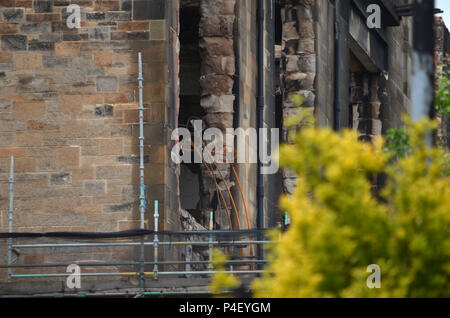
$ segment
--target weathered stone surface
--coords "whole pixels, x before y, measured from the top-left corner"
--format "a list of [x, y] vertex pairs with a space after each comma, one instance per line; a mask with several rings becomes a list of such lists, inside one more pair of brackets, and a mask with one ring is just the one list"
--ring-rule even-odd
[[234, 56], [233, 40], [231, 38], [215, 37], [207, 37], [205, 38], [201, 38], [199, 42], [199, 47], [203, 50], [203, 54], [211, 56]]
[[199, 35], [202, 37], [222, 37], [220, 36], [231, 37], [233, 34], [233, 30], [235, 18], [234, 16], [213, 16], [209, 17], [205, 17], [201, 20], [199, 29], [200, 27]]
[[118, 82], [116, 77], [110, 76], [98, 76], [96, 80], [96, 85], [98, 93], [99, 92], [116, 92], [118, 87]]
[[86, 196], [97, 196], [104, 195], [106, 192], [106, 186], [105, 181], [93, 180], [85, 180], [83, 184], [83, 194]]
[[4, 49], [13, 51], [26, 50], [27, 37], [24, 35], [3, 35], [1, 36], [2, 48]]
[[24, 9], [22, 8], [3, 8], [1, 11], [2, 16], [2, 20], [5, 22], [21, 22], [24, 18]]
[[235, 96], [233, 95], [223, 95], [219, 96], [215, 95], [206, 95], [201, 98], [201, 106], [205, 109], [206, 109], [208, 113], [232, 113], [234, 104]]
[[232, 94], [232, 90], [234, 81], [231, 77], [226, 75], [209, 74], [201, 77], [200, 80], [200, 84], [202, 91], [208, 94], [219, 95], [228, 95]]
[[19, 78], [18, 85], [18, 91], [21, 92], [25, 93], [36, 92], [43, 92], [48, 91], [48, 86], [49, 82], [48, 78], [44, 77], [40, 77], [34, 76], [36, 77], [23, 77]]
[[57, 186], [64, 185], [70, 185], [72, 182], [72, 177], [71, 173], [65, 172], [63, 173], [52, 174], [50, 177], [50, 184], [53, 185]]

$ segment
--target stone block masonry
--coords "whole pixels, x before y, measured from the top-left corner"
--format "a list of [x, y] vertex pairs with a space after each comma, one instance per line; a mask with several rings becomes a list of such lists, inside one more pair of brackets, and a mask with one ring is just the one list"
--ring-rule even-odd
[[[166, 146], [166, 84], [168, 76], [166, 34], [166, 0], [0, 0], [0, 209], [1, 213], [0, 232], [7, 232], [9, 157], [14, 154], [16, 160], [15, 211], [14, 231], [119, 231], [138, 227], [139, 151], [136, 129], [138, 121], [138, 75], [137, 54], [142, 51], [144, 64], [145, 148], [145, 170], [150, 202], [160, 200], [161, 221], [164, 217], [167, 198], [164, 190], [167, 182], [168, 150]], [[72, 30], [66, 25], [69, 4], [78, 4], [81, 9], [81, 28]], [[148, 209], [146, 225], [153, 228], [152, 204]], [[43, 250], [43, 261], [59, 261]], [[5, 263], [4, 253], [0, 253], [0, 263]], [[6, 277], [0, 269], [0, 280]]]

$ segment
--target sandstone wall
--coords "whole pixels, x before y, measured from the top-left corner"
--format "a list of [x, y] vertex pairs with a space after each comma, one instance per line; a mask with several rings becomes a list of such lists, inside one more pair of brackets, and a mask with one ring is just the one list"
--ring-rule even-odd
[[[174, 48], [166, 19], [166, 13], [172, 4], [163, 0], [0, 0], [0, 232], [8, 230], [8, 197], [9, 157], [14, 154], [16, 167], [14, 231], [30, 232], [37, 231], [120, 231], [139, 227], [138, 199], [139, 187], [139, 147], [137, 60], [138, 51], [143, 53], [144, 71], [145, 135], [145, 182], [148, 186], [146, 227], [153, 228], [153, 200], [160, 200], [160, 230], [167, 224], [172, 228], [177, 228], [178, 217], [168, 216], [167, 210], [176, 207], [176, 187], [174, 168], [168, 155], [173, 113], [168, 112], [171, 91], [166, 87], [174, 67], [169, 54]], [[71, 3], [81, 6], [81, 29], [69, 29], [66, 24], [67, 8]], [[111, 250], [102, 250], [94, 254], [80, 254], [78, 259], [105, 259], [118, 256]], [[57, 256], [48, 252], [41, 252], [38, 261], [58, 261]], [[2, 241], [0, 261], [5, 264], [6, 249]], [[19, 262], [37, 261], [20, 257]], [[123, 257], [133, 256], [132, 252], [124, 253]]]

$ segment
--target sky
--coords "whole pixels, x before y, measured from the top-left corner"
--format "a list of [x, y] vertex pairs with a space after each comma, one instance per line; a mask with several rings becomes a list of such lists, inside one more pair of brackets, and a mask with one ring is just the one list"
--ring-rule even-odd
[[450, 0], [436, 0], [435, 3], [436, 3], [436, 7], [442, 9], [444, 12], [444, 14], [440, 14], [439, 16], [443, 16], [444, 18], [444, 20], [448, 28], [450, 28]]

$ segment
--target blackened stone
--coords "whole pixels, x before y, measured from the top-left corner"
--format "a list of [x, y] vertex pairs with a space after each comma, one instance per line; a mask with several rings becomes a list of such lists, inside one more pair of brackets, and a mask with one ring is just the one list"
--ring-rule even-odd
[[67, 0], [54, 0], [53, 2], [53, 6], [69, 6], [70, 4], [71, 3]]
[[52, 12], [52, 5], [51, 1], [45, 0], [35, 0], [34, 3], [34, 8], [36, 13], [48, 13]]
[[3, 21], [6, 22], [21, 22], [24, 16], [24, 9], [22, 8], [3, 8], [2, 11]]
[[[118, 163], [133, 164], [131, 165], [139, 164], [140, 162], [140, 157], [136, 155], [121, 155], [116, 158], [116, 159]], [[145, 164], [149, 164], [150, 163], [150, 159], [149, 155], [145, 155], [144, 158], [144, 162]]]
[[126, 203], [124, 204], [107, 205], [102, 209], [106, 212], [124, 212], [132, 210], [133, 208], [134, 203]]
[[131, 11], [132, 7], [132, 1], [130, 0], [126, 0], [122, 2], [121, 10], [122, 9], [124, 11]]
[[164, 19], [165, 15], [165, 0], [135, 0], [133, 14], [133, 18], [136, 20], [162, 19]]
[[149, 32], [131, 32], [127, 34], [128, 40], [148, 40], [149, 38]]
[[53, 42], [45, 42], [33, 41], [29, 43], [28, 48], [31, 51], [51, 51], [55, 50], [55, 43]]
[[126, 21], [130, 20], [130, 12], [106, 12], [106, 20], [111, 21]]
[[86, 12], [86, 19], [89, 20], [104, 20], [106, 16], [107, 15], [103, 12], [91, 12], [93, 13], [88, 12], [87, 14]]
[[2, 44], [2, 48], [9, 50], [15, 51], [22, 50], [26, 50], [26, 47], [27, 37], [23, 35], [3, 35], [1, 36]]
[[52, 174], [50, 178], [50, 184], [53, 185], [68, 185], [72, 183], [72, 178], [71, 173], [58, 173], [56, 174]]
[[69, 63], [69, 58], [64, 57], [44, 56], [43, 59], [43, 64], [44, 68], [59, 68], [68, 67]]
[[50, 27], [50, 23], [46, 22], [25, 22], [20, 25], [20, 31], [23, 33], [45, 33], [50, 32], [51, 28]]
[[6, 76], [5, 72], [0, 72], [0, 78], [4, 78]]
[[83, 34], [71, 33], [64, 33], [63, 36], [63, 41], [77, 41], [88, 40], [88, 36], [89, 37], [87, 33]]
[[97, 27], [99, 28], [94, 28], [90, 29], [90, 33], [89, 36], [90, 40], [95, 40], [102, 41], [109, 40], [110, 38], [109, 28], [107, 27]]
[[112, 105], [104, 104], [106, 105], [99, 106], [95, 108], [95, 116], [104, 117], [112, 117], [114, 114], [114, 109]]
[[98, 25], [101, 26], [116, 26], [117, 24], [116, 22], [112, 21], [106, 21], [102, 22], [99, 22]]

